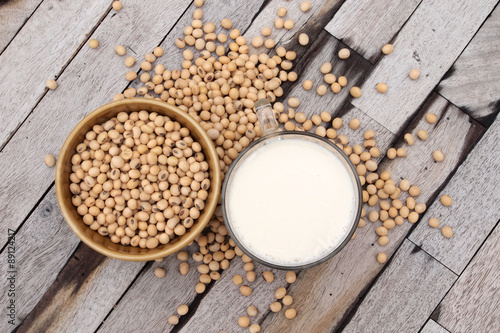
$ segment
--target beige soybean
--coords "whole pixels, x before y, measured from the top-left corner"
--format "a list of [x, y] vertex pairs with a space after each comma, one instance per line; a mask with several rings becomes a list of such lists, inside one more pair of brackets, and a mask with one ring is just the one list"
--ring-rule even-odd
[[180, 305], [177, 309], [177, 313], [181, 316], [186, 315], [188, 312], [189, 311], [189, 307], [187, 305], [183, 304], [184, 305]]
[[434, 151], [432, 155], [433, 159], [437, 162], [440, 162], [444, 160], [444, 155], [441, 150], [437, 150], [435, 151]]
[[252, 294], [252, 289], [248, 286], [242, 285], [240, 288], [240, 293], [244, 296], [248, 296]]
[[377, 261], [382, 264], [386, 262], [387, 260], [387, 255], [383, 252], [379, 252], [381, 253], [378, 253], [377, 257]]
[[420, 71], [417, 69], [412, 69], [409, 73], [409, 75], [410, 79], [415, 80], [417, 80], [420, 76]]
[[282, 299], [282, 301], [283, 305], [288, 306], [292, 304], [293, 302], [293, 297], [290, 295], [285, 295]]
[[303, 33], [299, 34], [298, 40], [300, 45], [305, 46], [309, 44], [309, 37], [306, 33]]
[[46, 87], [50, 90], [54, 90], [56, 89], [58, 85], [56, 81], [52, 79], [51, 79], [46, 82]]
[[311, 6], [311, 3], [309, 1], [305, 1], [301, 3], [299, 8], [302, 12], [306, 12], [310, 10]]
[[282, 308], [282, 304], [279, 302], [273, 302], [270, 306], [270, 308], [271, 312], [275, 312], [273, 313], [279, 312]]
[[391, 44], [385, 44], [382, 48], [382, 53], [386, 54], [387, 55], [393, 52], [394, 48], [395, 47]]
[[243, 328], [245, 328], [249, 326], [250, 324], [250, 319], [246, 316], [241, 316], [238, 320], [238, 325]]
[[422, 129], [423, 130], [419, 130], [417, 133], [418, 138], [423, 141], [427, 140], [427, 139], [429, 135], [427, 131]]
[[55, 165], [56, 161], [55, 157], [52, 155], [46, 155], [44, 158], [44, 163], [49, 167], [53, 167]]
[[345, 59], [349, 58], [350, 54], [350, 50], [346, 48], [342, 48], [338, 53], [338, 57], [341, 59]]
[[313, 82], [310, 80], [305, 80], [302, 85], [304, 89], [308, 91], [312, 89], [313, 85]]
[[386, 83], [381, 82], [377, 84], [376, 88], [379, 93], [386, 93], [388, 91], [388, 87]]
[[119, 45], [115, 47], [115, 51], [118, 55], [122, 56], [126, 54], [126, 50], [124, 46], [120, 45]]
[[440, 199], [441, 203], [445, 206], [448, 207], [452, 205], [452, 198], [448, 195], [443, 195]]
[[350, 121], [349, 126], [351, 129], [355, 130], [359, 128], [361, 124], [359, 119], [355, 118]]
[[355, 86], [354, 86], [350, 89], [350, 93], [352, 97], [357, 98], [361, 97], [362, 96], [362, 92], [360, 88]]
[[282, 299], [286, 294], [286, 288], [284, 287], [279, 287], [275, 292], [275, 298], [278, 299]]
[[272, 272], [268, 271], [264, 271], [263, 273], [263, 277], [265, 281], [269, 283], [274, 281], [274, 274]]
[[426, 121], [430, 124], [434, 124], [437, 120], [437, 115], [433, 113], [427, 113], [425, 117]]
[[261, 332], [261, 326], [259, 324], [255, 323], [253, 324], [251, 324], [249, 328], [249, 332], [252, 333], [257, 333]]
[[154, 273], [157, 278], [161, 278], [165, 277], [166, 273], [164, 269], [159, 267], [154, 270]]
[[411, 146], [415, 143], [415, 139], [413, 135], [411, 133], [407, 133], [404, 135], [404, 139], [407, 145]]
[[428, 223], [430, 227], [435, 228], [439, 227], [440, 223], [438, 219], [433, 217], [429, 219]]
[[95, 39], [90, 39], [88, 44], [90, 48], [94, 49], [98, 47], [99, 46], [99, 42]]
[[168, 323], [172, 325], [177, 325], [179, 322], [179, 318], [177, 316], [173, 315], [168, 318]]
[[286, 274], [285, 278], [286, 282], [290, 283], [291, 284], [295, 282], [296, 280], [296, 273], [292, 271], [288, 271]]
[[452, 237], [454, 233], [451, 227], [447, 226], [444, 226], [441, 231], [442, 231], [443, 236], [447, 238], [451, 238]]
[[295, 318], [297, 314], [295, 309], [291, 308], [290, 308], [285, 311], [285, 316], [287, 319], [291, 319]]
[[254, 305], [250, 305], [247, 309], [247, 313], [250, 317], [254, 317], [257, 316], [258, 312], [258, 310]]

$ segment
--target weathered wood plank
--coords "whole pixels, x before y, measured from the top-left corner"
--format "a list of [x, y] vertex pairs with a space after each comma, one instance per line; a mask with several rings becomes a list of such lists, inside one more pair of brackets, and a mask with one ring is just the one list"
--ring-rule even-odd
[[[133, 54], [132, 49], [139, 54], [144, 54], [152, 49], [167, 33], [190, 3], [186, 0], [169, 3], [159, 0], [146, 3], [128, 2], [120, 12], [108, 15], [96, 30], [92, 37], [100, 40], [101, 46], [94, 50], [84, 46], [58, 79], [59, 88], [46, 95], [33, 111], [1, 153], [0, 166], [3, 171], [0, 175], [0, 201], [4, 204], [0, 214], [0, 245], [4, 245], [7, 238], [7, 228], [17, 229], [27, 214], [25, 207], [33, 207], [53, 180], [53, 170], [42, 165], [44, 156], [49, 153], [56, 155], [70, 131], [84, 116], [96, 108], [110, 101], [110, 97], [125, 87], [124, 76], [126, 69], [123, 63], [125, 57], [120, 57], [113, 51], [115, 46], [121, 44], [126, 45], [129, 54]], [[27, 163], [27, 155], [32, 163]], [[158, 16], [158, 11], [165, 14]]]
[[[111, 307], [107, 307], [111, 312], [98, 331], [103, 332], [169, 332], [172, 328], [167, 319], [172, 315], [177, 315], [176, 308], [183, 304], [190, 305], [197, 295], [194, 288], [198, 280], [199, 274], [192, 259], [188, 275], [182, 276], [178, 270], [179, 261], [174, 255], [168, 257], [162, 262], [147, 266], [137, 278], [117, 305], [111, 311]], [[166, 276], [160, 279], [155, 276], [154, 271], [158, 266], [166, 270]], [[186, 249], [191, 254], [195, 251], [193, 246]], [[121, 295], [125, 290], [121, 289], [116, 293]], [[130, 316], [131, 312], [135, 315]]]
[[497, 6], [467, 47], [439, 84], [437, 91], [446, 98], [484, 125], [489, 126], [493, 121], [496, 115], [500, 110], [500, 87], [498, 83], [498, 75], [500, 72], [500, 45], [496, 42], [500, 28], [500, 7]]
[[455, 281], [458, 276], [406, 239], [386, 269], [378, 279], [376, 283], [355, 311], [355, 313], [344, 328], [342, 332], [367, 332], [375, 327], [379, 330], [385, 332], [414, 332], [418, 331]]
[[346, 44], [351, 48], [368, 60], [373, 63], [382, 55], [381, 50], [382, 46], [391, 41], [422, 0], [401, 1], [397, 0], [384, 1], [368, 0], [361, 1], [353, 0], [347, 0], [325, 28], [328, 32]]
[[[446, 194], [452, 196], [453, 202], [452, 207], [445, 207], [437, 200], [426, 213], [423, 222], [412, 233], [409, 238], [431, 255], [455, 272], [460, 274], [500, 218], [500, 212], [496, 204], [500, 199], [500, 193], [497, 188], [500, 183], [500, 166], [498, 140], [500, 140], [500, 119], [497, 119], [457, 171], [446, 187], [442, 190], [439, 196]], [[440, 231], [429, 227], [427, 222], [430, 217], [435, 217], [439, 219], [442, 226], [449, 225], [454, 229], [454, 236], [450, 239], [444, 238]]]
[[[46, 92], [46, 81], [57, 77], [66, 64], [70, 61], [77, 48], [85, 41], [88, 35], [109, 9], [109, 3], [102, 1], [87, 3], [80, 1], [63, 1], [47, 0], [40, 5], [29, 21], [17, 35], [0, 57], [1, 64], [0, 75], [3, 79], [0, 83], [0, 95], [5, 96], [17, 96], [17, 98], [11, 98], [0, 103], [0, 147], [3, 147], [15, 131], [29, 114]], [[74, 13], [86, 13], [75, 20]]]
[[[179, 332], [189, 333], [194, 332], [218, 333], [222, 331], [231, 332], [238, 332], [243, 330], [238, 325], [238, 319], [242, 316], [246, 316], [250, 318], [251, 323], [259, 323], [266, 315], [269, 311], [270, 304], [276, 301], [274, 294], [277, 288], [287, 285], [285, 278], [285, 271], [280, 271], [268, 268], [255, 262], [255, 272], [258, 278], [250, 284], [245, 278], [242, 259], [236, 257], [231, 263], [232, 265], [214, 285], [210, 291], [201, 301], [196, 312], [182, 328]], [[249, 285], [252, 289], [252, 294], [249, 296], [243, 296], [239, 291], [240, 286], [236, 286], [232, 280], [235, 272], [243, 276], [244, 280], [243, 285]], [[262, 274], [264, 270], [269, 270], [274, 273], [275, 278], [273, 282], [269, 283], [263, 279]], [[251, 305], [257, 306], [258, 311], [257, 316], [253, 317], [248, 316], [247, 309]], [[217, 318], [216, 325], [211, 326], [207, 326], [205, 320], [208, 315]]]
[[434, 321], [435, 320], [429, 319], [425, 325], [424, 325], [420, 331], [420, 333], [449, 333], [449, 331], [444, 328]]
[[[42, 201], [15, 236], [15, 244], [16, 250], [15, 254], [16, 278], [15, 284], [17, 288], [15, 297], [16, 309], [16, 316], [15, 325], [8, 324], [7, 320], [0, 321], [0, 331], [8, 332], [22, 322], [54, 281], [58, 273], [62, 269], [80, 241], [71, 231], [65, 222], [59, 210], [54, 189], [52, 189]], [[7, 290], [8, 284], [3, 282], [0, 286], [1, 302], [2, 308], [6, 308], [8, 304]], [[1, 263], [7, 264], [8, 250], [6, 247], [0, 255]], [[1, 281], [7, 281], [8, 271], [6, 266], [0, 272]]]
[[[212, 22], [216, 25], [214, 33], [218, 34], [221, 33], [228, 35], [232, 29], [239, 29], [242, 34], [252, 24], [252, 18], [256, 15], [265, 3], [265, 0], [248, 0], [243, 3], [235, 1], [226, 0], [224, 1], [219, 1], [217, 5], [213, 3], [208, 3], [202, 7], [203, 12], [202, 23]], [[186, 26], [190, 26], [193, 19], [193, 13], [196, 8], [193, 3], [185, 12], [160, 45], [164, 50], [164, 55], [154, 63], [160, 63], [164, 65], [166, 69], [174, 70], [175, 69], [182, 69], [181, 64], [184, 59], [182, 54], [184, 49], [190, 49], [194, 54], [196, 59], [200, 53], [193, 47], [187, 46], [183, 49], [179, 49], [175, 44], [176, 38], [185, 38], [184, 29]], [[230, 18], [233, 24], [230, 30], [224, 29], [220, 24], [223, 18]], [[130, 87], [138, 88], [145, 85], [139, 78], [131, 82]], [[139, 64], [144, 58], [144, 54], [137, 54], [138, 63], [132, 69], [139, 69]], [[233, 40], [229, 38], [224, 44], [217, 41], [217, 45], [221, 44], [227, 47]], [[154, 71], [150, 71], [151, 76], [154, 76]], [[141, 69], [138, 76], [145, 71]], [[225, 10], [220, 10], [222, 6]], [[246, 44], [250, 44], [250, 39]], [[121, 82], [126, 82], [123, 78]], [[110, 95], [110, 100], [114, 96]]]
[[[382, 267], [375, 259], [378, 252], [385, 252], [389, 258], [398, 247], [412, 226], [409, 222], [390, 231], [389, 235], [390, 243], [384, 247], [378, 245], [374, 229], [381, 224], [367, 222], [367, 226], [356, 231], [356, 238], [348, 244], [346, 248], [331, 260], [324, 264], [301, 272], [295, 284], [289, 286], [289, 290], [296, 300], [296, 308], [299, 314], [293, 322], [290, 332], [315, 331], [331, 331], [339, 327], [344, 317], [376, 276]], [[446, 180], [449, 174], [461, 161], [460, 157], [467, 153], [474, 141], [482, 130], [482, 126], [469, 123], [470, 118], [437, 94], [428, 101], [413, 120], [409, 128], [427, 128], [430, 134], [429, 139], [409, 147], [407, 157], [393, 160], [384, 159], [378, 169], [390, 171], [396, 181], [405, 176], [414, 184], [418, 185], [422, 190], [418, 201], [427, 203], [434, 197], [437, 190]], [[438, 138], [442, 142], [454, 142], [454, 149], [448, 152], [449, 158], [453, 165], [437, 165], [430, 159], [422, 159]], [[285, 318], [279, 314], [269, 314], [262, 323], [263, 330], [267, 332], [280, 332], [282, 327], [289, 327]], [[433, 129], [425, 127], [425, 116], [426, 112], [435, 112], [440, 120]], [[376, 140], [378, 145], [387, 145], [384, 141], [387, 137], [383, 136]], [[401, 138], [396, 143], [397, 147], [404, 140]], [[365, 205], [365, 209], [369, 211], [374, 209]]]
[[[364, 72], [368, 70], [371, 66], [368, 62], [358, 55], [352, 54], [350, 58], [343, 60], [339, 59], [337, 54], [339, 50], [345, 46], [326, 32], [322, 31], [316, 40], [317, 42], [308, 57], [304, 58], [297, 64], [299, 76], [296, 82], [288, 87], [281, 100], [288, 109], [287, 100], [290, 96], [299, 98], [301, 105], [295, 109], [298, 112], [305, 112], [309, 119], [313, 114], [319, 114], [325, 110], [333, 115], [339, 112], [343, 106], [347, 104], [347, 100], [350, 98], [349, 89], [353, 86], [361, 82]], [[328, 62], [332, 64], [332, 72], [336, 77], [345, 76], [348, 78], [348, 84], [338, 94], [334, 94], [330, 89], [330, 85], [325, 83], [324, 76], [320, 70], [321, 65]], [[316, 90], [319, 85], [327, 85], [327, 93], [321, 96], [316, 93]], [[313, 87], [310, 91], [306, 91], [301, 84], [306, 80], [311, 80], [313, 83]], [[323, 126], [330, 125], [323, 123]]]
[[498, 309], [500, 305], [500, 271], [498, 267], [500, 252], [500, 228], [497, 223], [497, 226], [476, 255], [446, 296], [431, 317], [451, 332], [479, 332], [483, 331], [494, 332], [500, 331], [500, 317], [498, 313]]
[[[394, 52], [379, 61], [362, 86], [363, 96], [352, 101], [355, 106], [396, 134], [415, 112], [450, 67], [473, 36], [497, 2], [496, 0], [484, 0], [479, 7], [476, 0], [465, 0], [457, 3], [452, 1], [446, 2], [435, 0], [424, 0], [418, 7], [394, 40]], [[389, 88], [388, 92], [384, 94], [379, 94], [375, 88], [378, 82], [385, 82]], [[419, 80], [411, 80], [407, 74], [414, 68], [418, 68], [421, 73]]]
[[[108, 311], [119, 299], [123, 290], [127, 288], [144, 265], [144, 262], [127, 262], [105, 257], [96, 252], [85, 245], [81, 242], [79, 247], [70, 260], [62, 270], [55, 281], [25, 320], [19, 326], [16, 332], [94, 332], [108, 313]], [[148, 299], [137, 299], [137, 303], [140, 307], [142, 302], [147, 303]]]
[[5, 48], [26, 22], [43, 0], [16, 0], [12, 1], [8, 1], [0, 3], [0, 22], [2, 22], [2, 32], [0, 35], [0, 55], [4, 50]]

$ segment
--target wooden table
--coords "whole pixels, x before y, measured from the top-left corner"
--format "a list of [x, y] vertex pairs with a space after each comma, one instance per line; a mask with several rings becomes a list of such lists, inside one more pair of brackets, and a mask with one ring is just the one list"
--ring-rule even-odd
[[[1, 332], [244, 332], [236, 323], [251, 303], [257, 306], [260, 314], [251, 321], [261, 324], [263, 332], [500, 332], [500, 266], [499, 188], [500, 182], [500, 119], [494, 120], [500, 110], [500, 8], [495, 0], [385, 0], [312, 1], [312, 9], [302, 14], [298, 2], [253, 0], [239, 1], [207, 1], [203, 7], [205, 21], [216, 22], [219, 32], [221, 19], [228, 16], [249, 40], [258, 35], [262, 26], [273, 26], [278, 7], [285, 6], [296, 25], [292, 30], [273, 29], [273, 37], [279, 45], [298, 51], [293, 69], [300, 75], [295, 85], [285, 84], [283, 100], [294, 95], [302, 100], [300, 110], [310, 115], [326, 110], [346, 123], [357, 117], [363, 126], [354, 132], [346, 126], [339, 132], [360, 143], [365, 129], [373, 129], [382, 153], [379, 170], [389, 170], [396, 180], [407, 178], [423, 190], [418, 200], [427, 204], [428, 210], [415, 225], [408, 222], [390, 232], [390, 244], [380, 247], [374, 230], [381, 222], [367, 224], [339, 255], [324, 264], [299, 272], [295, 284], [285, 284], [284, 272], [275, 271], [275, 281], [269, 284], [259, 277], [265, 268], [256, 264], [257, 281], [250, 284], [254, 291], [250, 297], [241, 296], [231, 277], [242, 272], [242, 260], [235, 258], [219, 280], [208, 285], [205, 293], [197, 295], [193, 288], [199, 277], [192, 259], [189, 275], [180, 276], [175, 255], [160, 262], [124, 262], [104, 257], [82, 244], [65, 223], [57, 205], [54, 188], [54, 169], [42, 164], [45, 154], [57, 155], [68, 133], [84, 116], [126, 88], [124, 58], [114, 54], [115, 45], [125, 45], [128, 53], [140, 59], [159, 44], [166, 50], [161, 63], [178, 69], [182, 54], [173, 44], [192, 19], [194, 4], [187, 0], [123, 1], [122, 11], [111, 10], [111, 1], [12, 0], [0, 2], [0, 90], [2, 98], [0, 105], [0, 258]], [[318, 67], [327, 60], [333, 63], [333, 73], [347, 76], [349, 85], [338, 94], [319, 95], [303, 89], [301, 83], [310, 78], [317, 86], [323, 79]], [[276, 287], [286, 286], [299, 315], [293, 320], [286, 320], [282, 311], [274, 314], [268, 310]], [[447, 239], [426, 223], [431, 216], [454, 228], [454, 237]], [[426, 129], [431, 137], [408, 148], [402, 135]], [[183, 302], [191, 308], [175, 328], [167, 323], [167, 319]], [[391, 147], [406, 147], [407, 157], [390, 160], [384, 154]], [[362, 88], [364, 96], [353, 100], [347, 92], [353, 84]], [[297, 36], [304, 31], [311, 37], [308, 47], [299, 46]], [[452, 195], [454, 205], [445, 208], [438, 200], [442, 194]], [[443, 162], [435, 163], [430, 154], [438, 148], [446, 154]], [[379, 51], [385, 43], [394, 43], [395, 51], [386, 57]], [[336, 54], [343, 46], [351, 49], [350, 59], [340, 60]], [[421, 76], [416, 82], [407, 78], [411, 68], [420, 68]], [[44, 86], [47, 79], [57, 79], [58, 89], [49, 92]], [[155, 278], [153, 269], [162, 266], [168, 273], [164, 279]], [[390, 90], [380, 95], [374, 87], [379, 82], [386, 82]], [[380, 265], [374, 257], [383, 250], [391, 259]], [[428, 111], [438, 115], [438, 122], [431, 125], [424, 120]], [[99, 39], [98, 49], [88, 48], [89, 38]]]

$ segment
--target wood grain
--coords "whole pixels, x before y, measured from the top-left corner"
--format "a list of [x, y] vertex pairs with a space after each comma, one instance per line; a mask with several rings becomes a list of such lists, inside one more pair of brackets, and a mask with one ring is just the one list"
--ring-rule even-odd
[[[15, 255], [17, 271], [16, 278], [17, 291], [15, 297], [17, 313], [15, 326], [8, 324], [7, 320], [0, 321], [0, 331], [7, 332], [22, 322], [42, 297], [45, 292], [51, 285], [79, 243], [79, 239], [73, 234], [65, 222], [59, 210], [54, 189], [51, 189], [15, 236], [16, 251]], [[0, 284], [1, 304], [2, 308], [7, 308], [7, 283]], [[1, 263], [7, 263], [8, 250], [6, 247], [0, 255]], [[0, 270], [0, 277], [2, 281], [7, 281], [7, 265], [4, 269]]]
[[425, 325], [424, 325], [420, 331], [420, 333], [449, 333], [449, 331], [444, 328], [431, 319], [429, 319]]
[[409, 241], [405, 240], [387, 267], [362, 302], [357, 308], [353, 316], [344, 328], [342, 332], [367, 332], [375, 327], [382, 332], [417, 332], [422, 326], [457, 278], [456, 275], [426, 253]]
[[[500, 149], [497, 144], [500, 139], [500, 119], [497, 119], [485, 134], [439, 195], [449, 194], [454, 201], [451, 207], [445, 207], [437, 200], [425, 214], [423, 223], [416, 228], [409, 238], [431, 255], [455, 272], [460, 274], [477, 251], [500, 217], [500, 212], [497, 208], [497, 203], [500, 199], [500, 193], [497, 188], [500, 183], [500, 161], [498, 157], [500, 153]], [[439, 218], [441, 226], [450, 225], [454, 231], [454, 236], [450, 239], [444, 238], [439, 230], [432, 229], [427, 224], [427, 220], [432, 217]]]
[[[179, 273], [178, 266], [180, 262], [174, 255], [168, 257], [161, 263], [148, 264], [125, 294], [118, 304], [112, 309], [107, 307], [111, 312], [97, 332], [167, 332], [172, 329], [172, 325], [168, 324], [168, 318], [172, 315], [177, 315], [176, 308], [183, 304], [191, 305], [197, 294], [194, 289], [200, 275], [196, 269], [196, 265], [191, 258], [190, 272], [184, 276]], [[158, 266], [166, 270], [166, 276], [160, 279], [155, 276], [154, 271]], [[190, 255], [195, 251], [193, 246], [186, 248]], [[124, 289], [118, 293], [124, 293]], [[131, 312], [135, 315], [130, 316]]]
[[[276, 301], [274, 294], [277, 288], [287, 285], [285, 278], [285, 272], [267, 268], [255, 262], [255, 272], [257, 276], [256, 281], [249, 283], [245, 278], [243, 267], [243, 262], [239, 257], [232, 260], [230, 269], [225, 271], [221, 279], [217, 281], [207, 295], [201, 300], [195, 313], [183, 327], [178, 331], [184, 333], [195, 332], [218, 333], [222, 331], [231, 332], [239, 332], [244, 330], [237, 325], [239, 317], [244, 316], [248, 316], [247, 309], [250, 305], [256, 306], [258, 310], [258, 315], [254, 317], [249, 317], [252, 324], [257, 323], [263, 319], [269, 311], [270, 304]], [[252, 294], [249, 296], [243, 296], [239, 291], [239, 287], [232, 282], [232, 278], [236, 273], [242, 275], [244, 279], [243, 284], [252, 287]], [[273, 282], [269, 283], [263, 279], [262, 274], [264, 270], [269, 270], [274, 273], [275, 278]], [[205, 320], [208, 317], [216, 318], [215, 325], [207, 326]], [[283, 311], [279, 314], [283, 315]]]
[[[126, 83], [124, 76], [127, 69], [123, 64], [124, 58], [114, 53], [114, 46], [122, 44], [127, 47], [129, 56], [133, 50], [141, 55], [152, 49], [166, 35], [177, 19], [190, 3], [186, 0], [169, 3], [159, 0], [144, 4], [135, 2], [125, 3], [121, 12], [109, 14], [92, 36], [102, 42], [98, 49], [82, 48], [58, 79], [59, 87], [45, 96], [3, 150], [0, 161], [0, 168], [5, 171], [0, 174], [0, 201], [4, 204], [0, 214], [0, 245], [4, 245], [7, 237], [7, 228], [16, 229], [27, 215], [26, 207], [33, 207], [53, 180], [53, 169], [45, 167], [43, 161], [45, 154], [52, 154], [56, 156], [66, 137], [74, 126], [86, 115], [98, 107], [110, 101], [110, 97], [122, 90]], [[158, 11], [165, 14], [158, 17]], [[23, 167], [11, 167], [14, 165]]]
[[[363, 296], [371, 282], [383, 267], [375, 259], [379, 252], [384, 252], [390, 258], [413, 225], [407, 222], [389, 232], [390, 243], [384, 247], [378, 245], [374, 230], [382, 222], [368, 223], [365, 227], [356, 231], [356, 238], [334, 258], [326, 263], [302, 272], [295, 284], [288, 287], [296, 300], [298, 315], [289, 332], [302, 332], [308, 330], [322, 332], [337, 329], [342, 323], [343, 319], [357, 303], [358, 299]], [[378, 170], [389, 170], [393, 175], [393, 179], [397, 180], [404, 176], [423, 190], [417, 201], [430, 202], [438, 190], [446, 181], [451, 171], [458, 165], [465, 154], [469, 151], [474, 140], [482, 131], [482, 125], [469, 122], [470, 118], [438, 95], [433, 95], [413, 120], [408, 129], [424, 128], [426, 112], [435, 112], [440, 120], [434, 129], [429, 128], [430, 138], [409, 148], [407, 157], [394, 160], [383, 159]], [[435, 166], [433, 160], [424, 158], [433, 144], [433, 140], [453, 144], [453, 149], [448, 152], [449, 158], [455, 164]], [[263, 322], [262, 328], [267, 332], [280, 332], [282, 327], [288, 327], [287, 320], [281, 316], [269, 315]], [[384, 141], [391, 137], [383, 136], [377, 140], [378, 145], [387, 145]], [[404, 139], [399, 138], [394, 145], [399, 146]], [[374, 209], [365, 205], [365, 209], [369, 211]]]
[[325, 28], [331, 34], [349, 46], [366, 59], [373, 63], [382, 56], [381, 49], [383, 45], [391, 42], [394, 37], [422, 0], [401, 1], [397, 0], [384, 1], [368, 0], [346, 0], [342, 6]]
[[[144, 265], [144, 262], [128, 262], [107, 258], [98, 253], [81, 243], [75, 254], [61, 271], [55, 281], [25, 320], [18, 328], [16, 332], [94, 332], [108, 313], [108, 311], [119, 299], [123, 290], [127, 288]], [[142, 298], [138, 304], [149, 301]]]
[[[202, 7], [203, 13], [202, 22], [213, 22], [216, 28], [214, 32], [217, 34], [222, 33], [228, 35], [231, 30], [224, 29], [220, 24], [223, 18], [230, 18], [233, 24], [232, 29], [239, 29], [241, 33], [248, 29], [256, 15], [266, 2], [265, 0], [249, 0], [242, 3], [237, 1], [225, 0], [214, 3], [208, 3]], [[199, 55], [199, 51], [192, 47], [187, 46], [183, 49], [179, 49], [175, 44], [176, 38], [185, 38], [184, 29], [186, 26], [190, 26], [193, 19], [193, 13], [196, 8], [193, 2], [188, 8], [165, 38], [160, 45], [164, 50], [164, 55], [155, 62], [155, 64], [163, 64], [167, 70], [182, 69], [181, 64], [184, 59], [182, 53], [184, 49], [190, 49], [194, 54], [196, 59]], [[139, 74], [145, 72], [139, 68], [140, 61], [144, 61], [144, 54], [137, 54], [138, 63], [131, 69], [139, 70]], [[130, 87], [138, 88], [144, 86], [144, 83], [138, 78], [130, 83]], [[217, 41], [216, 45], [226, 45], [226, 50], [232, 39], [228, 38], [228, 41], [222, 44]], [[150, 71], [151, 77], [155, 76], [154, 71]], [[246, 42], [250, 45], [250, 39]], [[108, 97], [112, 99], [113, 95]]]
[[[337, 53], [344, 45], [324, 31], [318, 35], [317, 42], [311, 52], [310, 56], [306, 56], [305, 61], [297, 63], [297, 68], [294, 68], [299, 74], [298, 80], [288, 87], [284, 86], [285, 91], [281, 102], [288, 108], [287, 100], [291, 97], [295, 97], [299, 98], [301, 105], [295, 109], [298, 112], [304, 112], [309, 118], [315, 114], [319, 114], [323, 111], [326, 111], [333, 115], [337, 114], [348, 102], [351, 98], [349, 92], [350, 87], [361, 82], [364, 72], [368, 70], [371, 65], [361, 57], [354, 54], [349, 59], [343, 60], [338, 58]], [[331, 91], [330, 86], [324, 82], [324, 75], [320, 70], [321, 65], [328, 62], [332, 64], [332, 73], [336, 76], [346, 76], [348, 79], [348, 85], [342, 89], [340, 93], [335, 94]], [[327, 93], [321, 96], [316, 93], [316, 88], [322, 84], [327, 85]], [[307, 91], [301, 86], [305, 80], [311, 80], [313, 83], [313, 89]], [[323, 123], [323, 126], [330, 125]]]
[[496, 332], [500, 331], [500, 317], [498, 313], [498, 308], [500, 305], [500, 271], [498, 268], [498, 259], [500, 255], [500, 228], [497, 223], [497, 226], [455, 284], [440, 304], [439, 310], [436, 310], [432, 317], [440, 324], [452, 332], [479, 332], [483, 331]]
[[[358, 108], [396, 134], [411, 117], [457, 58], [496, 4], [497, 0], [484, 0], [479, 7], [476, 0], [465, 0], [457, 3], [452, 1], [445, 2], [437, 0], [423, 0], [394, 40], [394, 52], [379, 61], [362, 86], [363, 96], [351, 102]], [[384, 94], [378, 93], [375, 88], [379, 82], [385, 82], [389, 88], [388, 92]], [[414, 68], [418, 68], [421, 73], [419, 80], [411, 80], [407, 74]]]
[[[0, 69], [0, 75], [3, 79], [0, 83], [0, 95], [13, 97], [7, 102], [0, 103], [0, 149], [5, 144], [47, 91], [45, 82], [50, 79], [56, 79], [67, 63], [71, 61], [75, 51], [85, 40], [95, 25], [99, 23], [101, 18], [108, 11], [109, 3], [102, 1], [87, 3], [80, 1], [65, 1], [47, 0], [40, 5], [32, 17], [0, 56], [0, 60], [3, 65]], [[88, 15], [82, 15], [76, 21], [72, 13], [86, 12]]]
[[27, 21], [43, 0], [13, 0], [0, 3], [0, 22], [2, 22], [2, 32], [0, 35], [0, 55], [4, 50], [5, 48]]
[[437, 91], [446, 98], [484, 125], [489, 127], [500, 110], [500, 89], [497, 79], [500, 72], [500, 45], [494, 41], [497, 36], [500, 29], [500, 8], [498, 5], [471, 41], [467, 47], [439, 84]]

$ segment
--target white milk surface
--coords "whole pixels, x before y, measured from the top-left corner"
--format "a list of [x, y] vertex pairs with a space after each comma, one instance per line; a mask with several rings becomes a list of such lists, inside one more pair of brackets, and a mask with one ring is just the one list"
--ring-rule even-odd
[[253, 152], [241, 164], [228, 188], [226, 203], [232, 230], [239, 241], [256, 257], [278, 265], [297, 266], [312, 262], [323, 257], [341, 244], [350, 231], [354, 219], [356, 197], [355, 186], [350, 177], [348, 171], [339, 158], [327, 149], [316, 143], [298, 139], [275, 139]]

